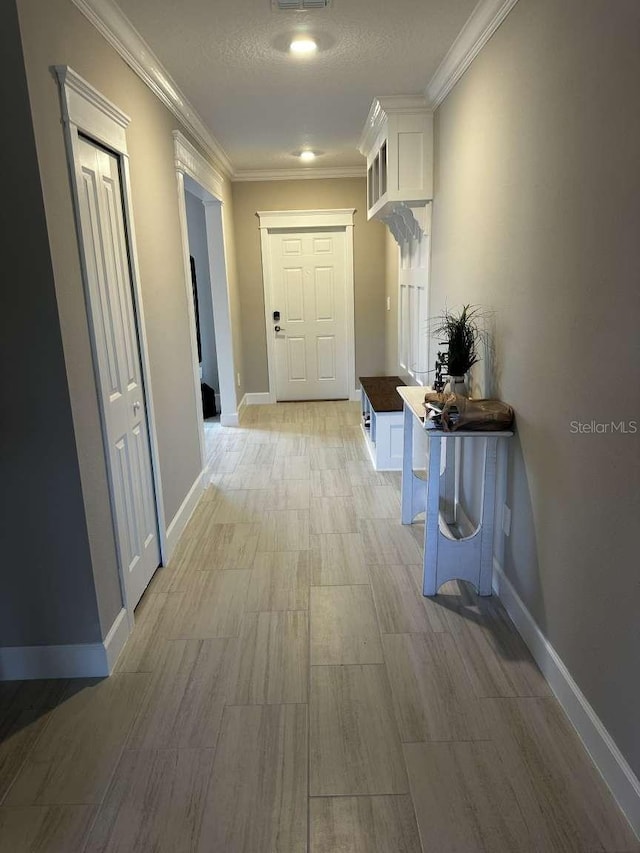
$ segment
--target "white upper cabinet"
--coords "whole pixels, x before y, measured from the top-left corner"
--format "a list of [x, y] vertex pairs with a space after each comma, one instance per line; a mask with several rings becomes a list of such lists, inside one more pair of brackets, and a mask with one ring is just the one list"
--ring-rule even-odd
[[367, 159], [368, 219], [374, 217], [384, 219], [396, 209], [397, 204], [403, 202], [410, 206], [426, 204], [433, 196], [433, 115], [422, 96], [384, 96], [374, 99], [360, 142], [359, 150]]

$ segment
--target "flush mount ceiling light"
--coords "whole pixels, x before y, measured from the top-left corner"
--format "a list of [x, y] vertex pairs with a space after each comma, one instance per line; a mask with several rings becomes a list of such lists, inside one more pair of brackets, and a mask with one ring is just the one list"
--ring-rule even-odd
[[308, 61], [326, 53], [336, 45], [336, 39], [334, 35], [320, 28], [314, 28], [306, 25], [303, 27], [289, 28], [276, 34], [269, 44], [277, 53], [286, 55], [290, 61]]
[[299, 56], [308, 56], [315, 53], [317, 50], [317, 44], [315, 40], [308, 36], [300, 36], [293, 39], [289, 45], [289, 49], [292, 54]]
[[299, 155], [301, 161], [305, 162], [309, 162], [313, 161], [316, 157], [315, 151], [310, 150], [302, 150]]

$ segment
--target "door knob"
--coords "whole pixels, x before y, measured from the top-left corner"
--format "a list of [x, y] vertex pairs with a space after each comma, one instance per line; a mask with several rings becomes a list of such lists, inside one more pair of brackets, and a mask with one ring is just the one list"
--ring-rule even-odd
[[133, 403], [133, 410], [134, 414], [137, 414], [141, 407], [141, 405], [140, 401], [137, 401]]
[[277, 324], [274, 328], [274, 331], [277, 333], [283, 330], [282, 329], [279, 325], [278, 326]]

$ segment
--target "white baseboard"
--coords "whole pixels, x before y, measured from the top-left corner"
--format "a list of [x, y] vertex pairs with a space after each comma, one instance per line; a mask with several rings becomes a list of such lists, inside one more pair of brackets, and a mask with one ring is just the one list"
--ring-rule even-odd
[[109, 675], [113, 671], [117, 659], [125, 645], [132, 628], [132, 624], [126, 609], [122, 608], [115, 620], [104, 641], [104, 645], [107, 661], [107, 667]]
[[235, 427], [239, 426], [239, 414], [240, 413], [236, 412], [231, 414], [221, 414], [220, 418], [220, 422], [221, 426], [228, 427]]
[[246, 405], [266, 405], [276, 403], [275, 399], [270, 392], [253, 392], [245, 394], [244, 400]]
[[221, 426], [236, 427], [240, 425], [241, 416], [243, 411], [247, 404], [246, 394], [244, 394], [238, 406], [236, 412], [228, 414], [221, 414]]
[[168, 563], [180, 537], [198, 503], [204, 489], [204, 472], [200, 472], [171, 522], [168, 526], [166, 532], [166, 547], [164, 557], [164, 564]]
[[[244, 395], [241, 407], [245, 405], [267, 405], [276, 403], [275, 395], [270, 392], [249, 392]], [[361, 399], [361, 394], [360, 390], [355, 390], [351, 392], [350, 400], [359, 402]]]
[[572, 725], [575, 729], [636, 835], [640, 838], [640, 782], [601, 721], [572, 677], [566, 666], [538, 626], [499, 564], [494, 559], [494, 589], [529, 649]]
[[359, 389], [355, 389], [351, 392], [350, 399], [350, 400], [356, 402], [360, 402], [362, 397], [361, 396], [361, 390]]
[[0, 648], [0, 681], [17, 680], [106, 677], [111, 673], [120, 652], [125, 644], [130, 632], [129, 620], [126, 610], [122, 608], [103, 642], [90, 644], [33, 646]]

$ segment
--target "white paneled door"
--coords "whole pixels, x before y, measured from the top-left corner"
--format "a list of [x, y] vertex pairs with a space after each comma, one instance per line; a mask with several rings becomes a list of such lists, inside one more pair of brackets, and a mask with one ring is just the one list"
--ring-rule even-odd
[[117, 541], [129, 608], [135, 607], [160, 561], [144, 387], [141, 378], [141, 363], [131, 283], [118, 160], [115, 156], [80, 137], [78, 141], [77, 173], [80, 219], [98, 381]]
[[271, 295], [272, 301], [268, 331], [275, 339], [276, 397], [278, 401], [323, 400], [348, 398], [348, 368], [346, 274], [347, 268], [346, 237], [344, 229], [325, 229], [316, 231], [270, 231]]

